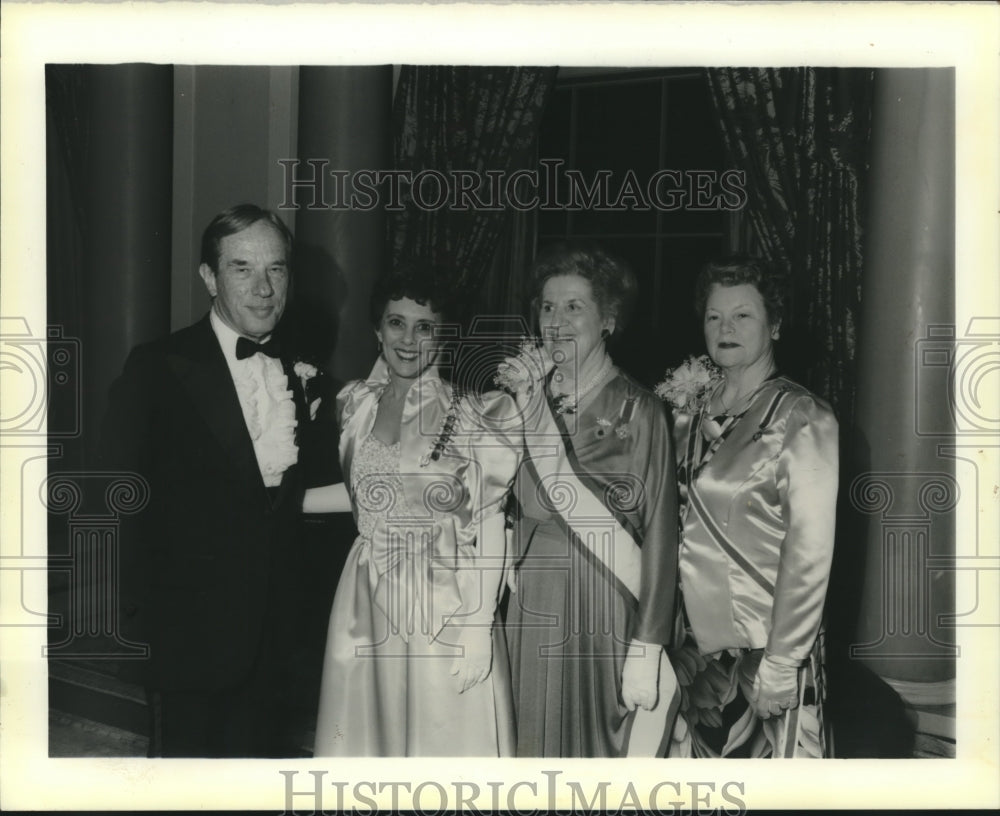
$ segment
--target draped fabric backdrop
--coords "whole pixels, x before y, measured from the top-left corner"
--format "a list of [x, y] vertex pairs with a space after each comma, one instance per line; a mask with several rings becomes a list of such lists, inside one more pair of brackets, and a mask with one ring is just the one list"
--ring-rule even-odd
[[[451, 181], [451, 171], [468, 170], [485, 180], [487, 171], [501, 171], [504, 181], [516, 170], [529, 168], [534, 159], [539, 127], [556, 76], [557, 68], [405, 66], [401, 70], [393, 111], [395, 169], [417, 173], [435, 169]], [[417, 207], [408, 188], [403, 186], [403, 210], [394, 214], [389, 226], [393, 262], [418, 260], [435, 264], [449, 274], [449, 286], [458, 301], [481, 309], [485, 304], [484, 292], [496, 289], [495, 283], [487, 285], [501, 238], [511, 217], [505, 182], [497, 199], [486, 186], [476, 194], [486, 202], [499, 201], [499, 209], [472, 207], [463, 211], [446, 205], [433, 209]], [[434, 201], [438, 194], [434, 182], [428, 182], [424, 200]], [[509, 301], [505, 293], [495, 303]]]
[[866, 69], [803, 68], [719, 68], [706, 71], [730, 159], [747, 174], [747, 213], [762, 254], [790, 278], [792, 299], [783, 333], [786, 355], [781, 364], [833, 404], [843, 424], [849, 421], [853, 412], [855, 385], [855, 336], [860, 304], [863, 249], [862, 225], [871, 113], [873, 71]]

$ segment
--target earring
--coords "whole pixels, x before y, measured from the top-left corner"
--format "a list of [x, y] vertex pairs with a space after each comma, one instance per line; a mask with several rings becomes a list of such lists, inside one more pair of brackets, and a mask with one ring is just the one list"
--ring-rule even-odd
[[610, 332], [607, 328], [603, 328], [605, 329], [602, 329], [601, 334], [602, 339], [607, 340], [610, 336]]

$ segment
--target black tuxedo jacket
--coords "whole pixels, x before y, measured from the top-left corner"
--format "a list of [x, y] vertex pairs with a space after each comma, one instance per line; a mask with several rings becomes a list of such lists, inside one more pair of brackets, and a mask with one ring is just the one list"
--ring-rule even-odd
[[[258, 660], [283, 661], [280, 645], [289, 641], [299, 557], [297, 530], [303, 492], [299, 465], [288, 468], [277, 491], [265, 489], [227, 362], [207, 318], [164, 339], [134, 348], [112, 389], [103, 431], [103, 450], [110, 466], [139, 473], [149, 484], [149, 504], [120, 527], [123, 595], [122, 611], [127, 637], [150, 644], [152, 654], [145, 668], [147, 685], [164, 690], [220, 690], [245, 680]], [[287, 361], [283, 361], [296, 404], [300, 452], [309, 418], [301, 385]]]

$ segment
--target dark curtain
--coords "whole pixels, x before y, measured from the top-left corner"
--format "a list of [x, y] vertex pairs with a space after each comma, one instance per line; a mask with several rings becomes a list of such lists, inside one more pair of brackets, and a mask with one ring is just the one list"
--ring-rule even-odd
[[[393, 108], [394, 152], [396, 169], [416, 174], [426, 170], [437, 170], [450, 180], [453, 170], [472, 171], [485, 180], [487, 171], [499, 171], [506, 180], [515, 170], [527, 168], [534, 159], [540, 122], [556, 76], [557, 68], [403, 66], [399, 79]], [[412, 259], [435, 264], [449, 276], [448, 283], [457, 300], [470, 309], [496, 308], [510, 302], [510, 295], [495, 278], [506, 265], [496, 262], [496, 252], [512, 218], [504, 187], [495, 199], [486, 183], [477, 194], [489, 204], [500, 201], [499, 210], [473, 206], [465, 210], [452, 208], [448, 203], [434, 209], [417, 207], [407, 186], [402, 186], [403, 211], [395, 213], [390, 223], [390, 238], [394, 265]], [[437, 192], [432, 188], [427, 197], [434, 199]]]
[[734, 166], [747, 172], [747, 212], [760, 253], [787, 275], [791, 284], [791, 303], [781, 337], [779, 366], [831, 401], [843, 423], [853, 416], [855, 385], [855, 338], [862, 292], [863, 212], [871, 116], [873, 71], [869, 69], [803, 68], [720, 68], [707, 70], [708, 83], [721, 124], [725, 145]]

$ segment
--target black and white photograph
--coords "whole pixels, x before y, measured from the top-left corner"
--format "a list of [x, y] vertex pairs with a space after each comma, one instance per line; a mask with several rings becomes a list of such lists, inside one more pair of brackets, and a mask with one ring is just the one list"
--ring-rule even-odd
[[1, 456], [4, 486], [1, 740], [4, 809], [508, 810], [829, 808], [998, 805], [997, 701], [1000, 294], [997, 289], [997, 8], [986, 5], [833, 4], [265, 5], [43, 6], [4, 4]]

